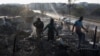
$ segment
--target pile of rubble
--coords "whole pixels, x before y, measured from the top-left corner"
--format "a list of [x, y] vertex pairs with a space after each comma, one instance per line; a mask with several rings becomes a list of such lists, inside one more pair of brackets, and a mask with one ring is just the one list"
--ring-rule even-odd
[[[0, 36], [1, 37], [0, 40], [0, 55], [3, 56], [12, 56], [14, 54], [16, 56], [23, 56], [21, 55], [26, 56], [59, 56], [63, 55], [64, 56], [68, 55], [72, 55], [72, 52], [75, 56], [76, 55], [79, 53], [76, 54], [77, 50], [73, 47], [70, 47], [70, 45], [65, 44], [67, 45], [57, 44], [61, 42], [57, 41], [47, 41], [45, 37], [41, 38], [43, 39], [37, 40], [34, 36], [30, 38], [29, 37], [30, 33], [29, 33], [22, 31], [17, 31], [17, 33], [13, 33], [12, 35], [4, 35]], [[14, 46], [15, 44], [15, 48]], [[73, 50], [74, 49], [76, 50]], [[14, 50], [16, 51], [13, 51]]]

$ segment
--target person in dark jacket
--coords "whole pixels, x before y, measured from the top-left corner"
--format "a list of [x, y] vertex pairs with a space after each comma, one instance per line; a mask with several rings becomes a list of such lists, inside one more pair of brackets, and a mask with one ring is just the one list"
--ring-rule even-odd
[[39, 36], [41, 39], [41, 35], [43, 31], [44, 24], [39, 17], [38, 19], [37, 17], [37, 21], [33, 23], [36, 28], [36, 32], [38, 38]]
[[44, 29], [45, 31], [48, 27], [48, 42], [50, 40], [54, 40], [54, 39], [55, 31], [57, 36], [58, 34], [58, 33], [55, 27], [54, 20], [55, 19], [51, 18], [50, 22]]

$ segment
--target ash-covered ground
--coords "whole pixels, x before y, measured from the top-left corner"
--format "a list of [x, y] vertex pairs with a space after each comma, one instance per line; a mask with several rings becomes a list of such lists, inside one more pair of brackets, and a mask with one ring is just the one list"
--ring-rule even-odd
[[[27, 32], [18, 28], [16, 30], [16, 26], [15, 26], [16, 24], [13, 25], [13, 23], [11, 26], [7, 25], [1, 25], [0, 28], [0, 56], [83, 56], [81, 55], [85, 56], [92, 55], [90, 56], [94, 55], [95, 56], [96, 54], [99, 55], [100, 55], [99, 47], [98, 46], [95, 50], [92, 48], [92, 44], [90, 44], [88, 40], [83, 44], [82, 45], [81, 49], [79, 49], [77, 48], [78, 38], [76, 34], [73, 34], [72, 36], [72, 32], [68, 30], [67, 26], [64, 23], [63, 29], [59, 30], [60, 31], [59, 36], [55, 36], [55, 41], [47, 41], [47, 36], [45, 31], [44, 36], [43, 34], [42, 38], [38, 39], [37, 38], [34, 33], [32, 35], [32, 32]], [[86, 38], [91, 40], [91, 34], [85, 34], [87, 35]], [[50, 20], [45, 20], [47, 21], [43, 21], [47, 23], [44, 24], [46, 24], [48, 23], [46, 22]], [[35, 32], [34, 28], [33, 31]], [[93, 54], [94, 52], [95, 54]], [[99, 51], [99, 54], [98, 53]]]

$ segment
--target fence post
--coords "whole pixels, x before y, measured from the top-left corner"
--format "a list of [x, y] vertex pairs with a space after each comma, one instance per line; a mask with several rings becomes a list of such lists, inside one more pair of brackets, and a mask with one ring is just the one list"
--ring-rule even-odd
[[16, 36], [14, 36], [14, 39], [13, 50], [12, 56], [15, 56], [15, 52], [16, 44]]
[[97, 27], [96, 25], [94, 35], [93, 44], [93, 48], [97, 47], [96, 46], [96, 39], [97, 31]]

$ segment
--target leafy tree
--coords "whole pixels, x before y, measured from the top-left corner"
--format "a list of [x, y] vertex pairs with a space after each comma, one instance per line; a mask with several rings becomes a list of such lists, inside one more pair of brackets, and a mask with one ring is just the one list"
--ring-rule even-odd
[[100, 16], [100, 8], [96, 8], [95, 10], [91, 12], [91, 15]]
[[24, 17], [29, 16], [27, 17], [32, 16], [34, 15], [34, 12], [31, 10], [24, 8], [20, 13], [21, 16], [26, 16]]
[[[33, 11], [29, 10], [29, 9], [28, 7], [26, 11], [26, 7], [25, 9], [24, 5], [18, 6], [20, 5], [0, 5], [0, 15], [3, 16], [22, 16], [24, 14], [28, 15], [33, 14]], [[24, 12], [23, 13], [23, 11], [24, 11]]]
[[86, 13], [86, 11], [84, 7], [78, 6], [80, 7], [75, 7], [73, 11], [73, 14], [76, 16], [84, 16]]

